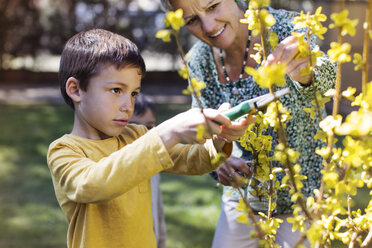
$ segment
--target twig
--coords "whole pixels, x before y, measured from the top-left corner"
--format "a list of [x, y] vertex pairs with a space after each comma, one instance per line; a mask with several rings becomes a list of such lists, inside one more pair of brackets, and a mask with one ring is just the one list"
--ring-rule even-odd
[[366, 25], [364, 33], [363, 53], [362, 70], [362, 92], [365, 96], [367, 89], [368, 74], [369, 68], [368, 69], [369, 64], [369, 43], [370, 45], [369, 31], [371, 31], [371, 26], [372, 4], [372, 0], [368, 0], [368, 6], [366, 10], [366, 22], [365, 20]]
[[235, 188], [238, 190], [239, 194], [243, 200], [245, 204], [248, 209], [248, 215], [251, 220], [254, 223], [252, 224], [255, 228], [257, 233], [257, 237], [260, 239], [264, 239], [266, 235], [261, 229], [259, 225], [257, 225], [257, 221], [252, 209], [251, 208], [248, 203], [246, 198], [244, 196], [240, 188]]
[[371, 247], [372, 243], [372, 226], [370, 226], [370, 230], [368, 234], [362, 243], [361, 248], [366, 248]]
[[355, 247], [355, 243], [358, 236], [359, 235], [355, 232], [353, 232], [351, 238], [351, 240], [349, 244], [348, 248], [354, 248]]
[[296, 248], [300, 246], [307, 238], [305, 234], [302, 233], [299, 240], [298, 240], [294, 246], [294, 248]]

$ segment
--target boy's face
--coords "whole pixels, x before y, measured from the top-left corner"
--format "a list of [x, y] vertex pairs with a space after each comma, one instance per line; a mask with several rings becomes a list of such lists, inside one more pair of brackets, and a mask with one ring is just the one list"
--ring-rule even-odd
[[86, 91], [80, 90], [80, 101], [75, 106], [75, 121], [73, 133], [85, 138], [94, 139], [103, 139], [119, 135], [122, 131], [123, 127], [127, 124], [133, 113], [135, 99], [140, 91], [141, 81], [140, 69], [136, 68], [126, 67], [118, 70], [115, 66], [109, 65], [102, 68], [99, 74], [91, 78]]
[[155, 127], [156, 119], [156, 117], [149, 107], [148, 107], [143, 115], [133, 115], [130, 121], [130, 123], [144, 125], [149, 129]]

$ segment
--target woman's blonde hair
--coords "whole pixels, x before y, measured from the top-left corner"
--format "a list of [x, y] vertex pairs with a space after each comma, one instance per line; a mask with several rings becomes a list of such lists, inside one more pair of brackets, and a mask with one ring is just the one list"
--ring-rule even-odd
[[[173, 10], [173, 8], [171, 4], [171, 1], [173, 0], [161, 0], [162, 7], [163, 7], [165, 11], [169, 11]], [[244, 12], [248, 7], [248, 0], [233, 0], [236, 2], [240, 9], [242, 9]]]

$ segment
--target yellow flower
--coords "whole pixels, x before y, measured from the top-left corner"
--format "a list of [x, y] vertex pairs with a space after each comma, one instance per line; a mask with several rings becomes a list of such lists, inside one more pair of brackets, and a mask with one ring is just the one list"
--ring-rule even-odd
[[300, 155], [300, 153], [290, 148], [287, 148], [285, 151], [288, 156], [288, 157], [290, 161], [290, 162], [295, 163]]
[[327, 17], [323, 14], [320, 13], [322, 9], [321, 7], [318, 7], [315, 14], [314, 13], [313, 19], [311, 23], [311, 29], [312, 33], [321, 39], [324, 39], [323, 34], [327, 32], [327, 28], [322, 26], [321, 22], [323, 22], [327, 20]]
[[331, 29], [336, 27], [340, 29], [341, 29], [341, 35], [344, 36], [347, 34], [354, 36], [356, 31], [355, 26], [357, 25], [358, 21], [358, 19], [351, 20], [347, 18], [347, 17], [349, 13], [347, 9], [346, 9], [339, 13], [334, 13], [331, 15], [331, 19], [335, 22], [329, 25], [329, 27]]
[[248, 28], [249, 30], [253, 30], [253, 36], [257, 36], [258, 35], [260, 31], [260, 27], [258, 19], [258, 11], [249, 8], [245, 13], [244, 15], [245, 19], [241, 19], [240, 22], [248, 24]]
[[199, 140], [203, 139], [203, 136], [205, 132], [205, 128], [204, 126], [200, 124], [200, 125], [197, 126], [197, 133], [196, 138]]
[[329, 148], [328, 147], [325, 147], [321, 148], [316, 148], [316, 154], [317, 154], [323, 157], [324, 158], [328, 158], [328, 156], [329, 156], [331, 152]]
[[248, 24], [248, 28], [249, 30], [253, 30], [253, 36], [257, 36], [258, 34], [262, 32], [262, 28], [266, 30], [269, 30], [271, 26], [275, 24], [276, 21], [274, 17], [265, 9], [260, 9], [249, 7], [249, 9], [245, 11], [244, 17], [245, 15], [245, 19], [241, 19], [240, 22]]
[[320, 128], [328, 134], [329, 134], [333, 133], [334, 129], [339, 127], [341, 125], [342, 117], [341, 115], [337, 115], [336, 118], [333, 118], [333, 116], [328, 116], [319, 123]]
[[237, 222], [247, 225], [248, 225], [250, 224], [249, 219], [247, 215], [248, 214], [243, 213], [245, 214], [241, 214], [237, 219]]
[[[285, 108], [280, 101], [278, 101], [270, 103], [264, 116], [264, 123], [270, 125], [272, 128], [273, 126], [275, 131], [279, 126], [279, 122], [283, 123], [282, 124], [284, 128], [285, 126], [284, 122], [291, 119], [290, 112], [290, 111]], [[279, 121], [278, 116], [278, 112], [282, 113], [281, 114], [281, 118]]]
[[358, 111], [352, 111], [346, 118], [345, 122], [340, 126], [336, 128], [336, 134], [341, 135], [350, 135], [358, 137], [363, 136], [365, 136], [372, 133], [372, 112]]
[[275, 64], [274, 62], [274, 64], [266, 66], [260, 66], [257, 70], [253, 68], [249, 67], [246, 67], [245, 70], [247, 74], [252, 75], [254, 81], [258, 84], [263, 88], [269, 88], [274, 85], [280, 86], [284, 86], [285, 84], [285, 79], [286, 71], [285, 73], [286, 65], [287, 64]]
[[[320, 108], [324, 108], [325, 107], [325, 103], [329, 102], [330, 100], [330, 98], [328, 97], [322, 97], [322, 95], [318, 92], [316, 92], [316, 97], [318, 101], [318, 103]], [[316, 106], [316, 104], [315, 100], [313, 100], [310, 102], [314, 105], [312, 106]]]
[[309, 28], [310, 32], [315, 35], [319, 37], [320, 39], [324, 39], [323, 34], [327, 32], [327, 28], [323, 27], [321, 23], [327, 20], [327, 17], [323, 14], [321, 14], [322, 7], [318, 7], [314, 15], [306, 14], [305, 15], [303, 11], [301, 11], [300, 16], [295, 17], [292, 23], [295, 24], [294, 29], [297, 30], [295, 29]]
[[328, 172], [323, 175], [323, 179], [326, 185], [331, 188], [334, 188], [338, 182], [339, 176], [337, 173], [333, 172]]
[[260, 11], [261, 15], [261, 21], [262, 19], [264, 23], [267, 27], [267, 29], [268, 29], [276, 23], [276, 21], [272, 14], [270, 14], [268, 10], [264, 9], [263, 9]]
[[323, 22], [327, 20], [327, 16], [323, 14], [321, 14], [322, 9], [321, 5], [320, 7], [318, 7], [313, 17], [315, 21], [316, 20], [318, 22]]
[[355, 65], [354, 70], [357, 71], [361, 69], [362, 65], [362, 56], [358, 53], [354, 53], [354, 54], [353, 58], [354, 56], [353, 62]]
[[188, 66], [183, 66], [179, 71], [178, 69], [178, 73], [182, 78], [187, 79], [188, 79], [189, 75], [189, 71], [187, 67]]
[[[222, 163], [222, 160], [223, 162], [226, 158], [225, 154], [223, 153], [217, 153], [217, 156], [212, 159], [211, 163], [214, 165], [218, 163]], [[201, 135], [201, 138], [203, 134], [201, 134], [199, 133], [199, 129], [198, 128], [198, 132], [197, 136], [199, 135]], [[205, 127], [203, 131], [201, 129], [200, 132], [203, 132], [204, 134], [205, 129]]]
[[165, 21], [164, 19], [165, 24], [168, 28], [170, 25], [172, 28], [173, 29], [177, 31], [185, 24], [183, 17], [183, 10], [181, 9], [179, 9], [175, 11], [168, 11], [166, 14]]
[[163, 40], [163, 42], [169, 42], [171, 41], [171, 37], [172, 31], [170, 30], [165, 30], [164, 29], [157, 31], [156, 35], [155, 36], [155, 37]]
[[347, 43], [340, 44], [336, 42], [331, 42], [330, 46], [331, 46], [327, 53], [332, 61], [334, 62], [338, 62], [342, 63], [349, 62], [351, 59], [350, 55], [348, 55], [349, 52], [351, 48], [351, 44]]
[[261, 62], [261, 54], [258, 52], [254, 53], [256, 54], [252, 54], [249, 56], [255, 60], [257, 64], [260, 64]]
[[314, 137], [315, 140], [319, 139], [323, 142], [326, 143], [326, 138], [328, 137], [326, 132], [325, 132], [320, 129], [319, 128], [315, 136]]
[[296, 55], [296, 59], [306, 57], [309, 55], [308, 49], [308, 45], [304, 38], [305, 34], [306, 33], [303, 33], [293, 32], [292, 35], [296, 36], [298, 41], [298, 50], [299, 52], [297, 56]]
[[336, 90], [332, 88], [332, 89], [327, 90], [324, 95], [328, 97], [333, 97], [335, 94]]
[[274, 50], [276, 49], [274, 48], [278, 46], [278, 37], [276, 33], [274, 32], [269, 32], [269, 38], [268, 38], [270, 45], [273, 49]]
[[300, 69], [301, 76], [302, 75], [310, 75], [313, 71], [313, 67], [309, 66], [305, 67], [304, 67]]
[[190, 83], [187, 88], [188, 89], [183, 90], [183, 94], [188, 95], [195, 94], [196, 97], [200, 97], [201, 93], [200, 91], [205, 88], [205, 83], [197, 80], [196, 78], [192, 78], [190, 81]]
[[314, 108], [303, 108], [304, 112], [309, 113], [312, 119], [314, 119], [315, 115], [315, 113]]
[[319, 50], [321, 49], [318, 47], [320, 46], [316, 45], [311, 52], [312, 65], [313, 64], [314, 66], [316, 63], [316, 59], [317, 57], [321, 57], [323, 56], [323, 52]]
[[356, 89], [352, 87], [348, 87], [347, 90], [346, 90], [342, 92], [342, 96], [343, 96], [349, 100], [352, 101], [355, 99], [354, 95], [356, 91]]
[[249, 2], [249, 7], [253, 9], [258, 9], [262, 7], [265, 7], [270, 5], [270, 0], [252, 0], [250, 1]]

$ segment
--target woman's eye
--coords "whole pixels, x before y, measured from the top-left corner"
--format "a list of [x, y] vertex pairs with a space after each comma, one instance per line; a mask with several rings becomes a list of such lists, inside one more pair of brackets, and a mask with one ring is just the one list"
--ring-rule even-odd
[[191, 18], [186, 21], [186, 25], [191, 25], [196, 21], [196, 17], [192, 17], [194, 18]]
[[217, 4], [214, 4], [209, 7], [208, 6], [208, 10], [213, 10], [217, 7], [219, 3], [215, 3]]

